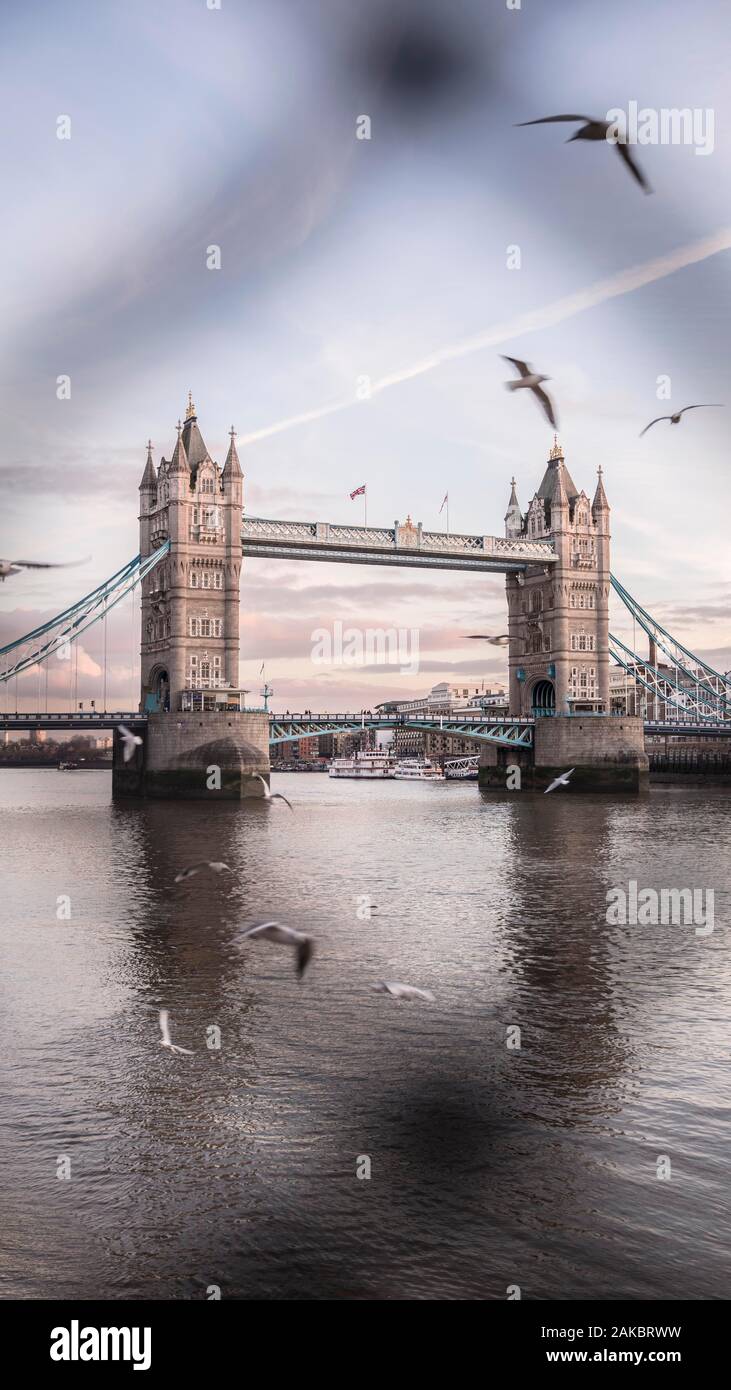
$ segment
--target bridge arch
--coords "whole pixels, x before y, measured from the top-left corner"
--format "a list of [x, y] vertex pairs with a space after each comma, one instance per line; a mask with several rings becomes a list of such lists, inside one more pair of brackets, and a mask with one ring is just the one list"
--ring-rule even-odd
[[541, 678], [534, 683], [531, 695], [531, 702], [532, 712], [534, 716], [550, 714], [555, 712], [556, 702], [555, 687], [552, 680], [545, 678]]
[[156, 712], [170, 710], [170, 683], [167, 665], [159, 663], [151, 668], [148, 679], [148, 687], [145, 700], [145, 712]]

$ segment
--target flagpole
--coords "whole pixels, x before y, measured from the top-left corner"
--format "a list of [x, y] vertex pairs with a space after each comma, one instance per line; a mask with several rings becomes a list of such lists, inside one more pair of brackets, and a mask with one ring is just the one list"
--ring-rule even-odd
[[446, 526], [447, 534], [448, 536], [450, 531], [449, 518], [449, 498], [447, 492], [446, 511]]
[[364, 487], [364, 527], [368, 528], [367, 527], [367, 483]]

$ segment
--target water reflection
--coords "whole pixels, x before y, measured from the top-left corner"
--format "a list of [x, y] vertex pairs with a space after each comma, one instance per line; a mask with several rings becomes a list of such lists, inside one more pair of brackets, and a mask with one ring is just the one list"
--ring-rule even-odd
[[[287, 779], [296, 811], [258, 801], [245, 806], [111, 802], [105, 775], [15, 773], [3, 777], [1, 827], [10, 874], [3, 912], [3, 1049], [11, 1076], [0, 1161], [23, 1178], [11, 1197], [0, 1286], [5, 1295], [203, 1297], [210, 1283], [238, 1298], [504, 1297], [507, 1284], [520, 1283], [526, 1297], [717, 1297], [725, 1258], [715, 1235], [723, 1199], [725, 1068], [721, 1024], [729, 982], [720, 926], [706, 942], [606, 927], [606, 891], [621, 875], [713, 881], [719, 857], [704, 841], [705, 800], [654, 795], [645, 803], [554, 796], [481, 797], [473, 786], [346, 785], [316, 777]], [[313, 931], [319, 950], [302, 983], [295, 978], [289, 950], [235, 943], [236, 928], [266, 916]], [[403, 1006], [369, 989], [378, 978], [399, 978], [434, 991], [434, 1006]], [[227, 861], [233, 872], [173, 884], [181, 865], [204, 858]], [[654, 1177], [655, 1154], [668, 1151], [682, 1179], [673, 1202]], [[169, 1008], [173, 1039], [196, 1050], [194, 1057], [173, 1057], [159, 1046], [158, 1008]], [[719, 795], [714, 805], [716, 843], [731, 844], [731, 798]], [[69, 922], [55, 919], [56, 895], [66, 890], [74, 908]], [[56, 1181], [56, 1154], [72, 1156], [72, 1182]], [[506, 1028], [521, 1027], [521, 1049], [506, 1047]], [[370, 1157], [371, 1180], [356, 1178], [357, 1159]], [[220, 1029], [221, 1049], [207, 1047], [210, 1028]], [[364, 899], [378, 905], [369, 919], [357, 913]], [[727, 902], [719, 883], [717, 919]]]

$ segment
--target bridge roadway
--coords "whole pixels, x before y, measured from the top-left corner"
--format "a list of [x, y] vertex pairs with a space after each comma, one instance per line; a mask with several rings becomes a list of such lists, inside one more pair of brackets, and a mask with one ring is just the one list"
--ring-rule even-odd
[[[491, 718], [481, 715], [462, 717], [419, 715], [309, 712], [279, 715], [270, 712], [270, 743], [281, 743], [318, 735], [371, 728], [383, 730], [405, 728], [509, 745], [531, 746], [534, 722], [532, 718]], [[134, 711], [76, 711], [72, 712], [28, 712], [0, 713], [0, 732], [26, 732], [35, 730], [84, 732], [111, 730], [123, 724], [139, 731], [147, 722], [147, 715]], [[690, 721], [645, 720], [645, 733], [690, 736], [731, 737], [731, 719], [724, 721]], [[598, 716], [577, 715], [573, 717], [583, 720]]]

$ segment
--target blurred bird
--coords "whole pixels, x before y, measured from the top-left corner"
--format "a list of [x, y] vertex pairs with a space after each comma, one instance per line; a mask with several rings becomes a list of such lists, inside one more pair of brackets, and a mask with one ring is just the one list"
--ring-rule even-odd
[[8, 577], [27, 569], [44, 569], [73, 567], [86, 563], [90, 557], [86, 557], [84, 560], [62, 563], [15, 561], [0, 559], [0, 581], [4, 581]]
[[509, 642], [509, 638], [508, 634], [491, 635], [481, 634], [468, 634], [468, 640], [484, 640], [496, 646], [506, 646]]
[[254, 774], [255, 778], [261, 782], [264, 789], [264, 799], [269, 800], [282, 799], [292, 812], [293, 807], [286, 797], [280, 793], [272, 793], [269, 785], [264, 777], [260, 774]]
[[558, 428], [554, 407], [547, 393], [541, 389], [540, 383], [551, 379], [547, 376], [533, 372], [527, 363], [519, 359], [515, 359], [501, 354], [504, 360], [512, 364], [519, 373], [519, 378], [506, 382], [506, 389], [513, 391], [523, 388], [530, 389], [540, 404], [547, 419], [554, 429]]
[[202, 869], [207, 868], [218, 874], [226, 871], [230, 871], [230, 866], [223, 862], [219, 861], [199, 861], [187, 867], [179, 872], [175, 877], [174, 882], [177, 883], [182, 882], [200, 872]]
[[296, 957], [296, 973], [301, 979], [314, 951], [314, 939], [307, 934], [275, 922], [266, 922], [240, 932], [237, 937], [239, 941], [260, 939], [286, 945], [294, 949]]
[[124, 725], [119, 725], [119, 732], [123, 740], [123, 757], [126, 764], [134, 755], [136, 747], [141, 745], [143, 741], [141, 737], [133, 733]]
[[680, 421], [682, 416], [686, 411], [697, 408], [723, 408], [722, 403], [699, 403], [682, 408], [681, 410], [674, 414], [658, 417], [649, 423], [640, 433], [641, 438], [654, 424], [668, 419], [672, 425], [677, 425]]
[[374, 992], [385, 993], [399, 999], [420, 1000], [427, 1002], [434, 1002], [434, 995], [429, 991], [398, 982], [380, 982], [371, 987]]
[[574, 767], [567, 772], [562, 774], [551, 783], [545, 790], [544, 794], [548, 794], [561, 786], [569, 786], [569, 778], [575, 770]]
[[[577, 140], [596, 141], [605, 141], [609, 130], [614, 123], [585, 116], [586, 115], [566, 114], [543, 118], [515, 124], [521, 127], [547, 123], [580, 121], [586, 123], [568, 139], [567, 143]], [[629, 152], [627, 144], [617, 139], [607, 142], [613, 144], [635, 179], [646, 193], [651, 193], [652, 189]]]
[[170, 1049], [172, 1053], [178, 1054], [193, 1055], [193, 1051], [173, 1044], [171, 1040], [168, 1023], [169, 1016], [167, 1010], [160, 1010], [159, 1015], [159, 1024], [162, 1034], [159, 1046]]

